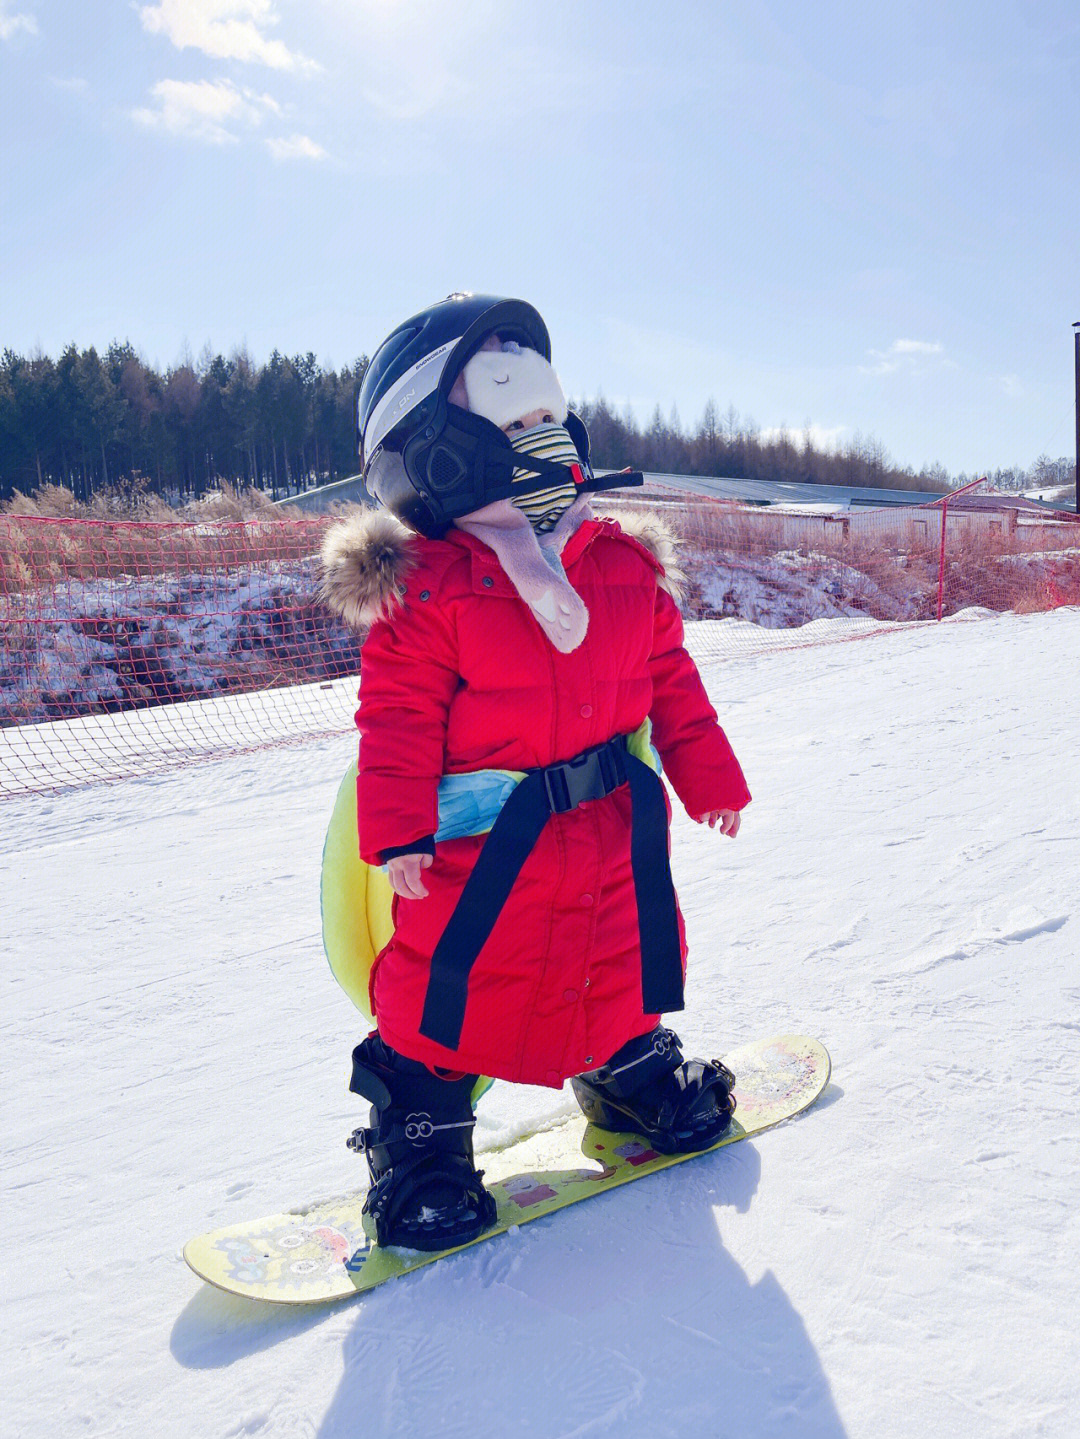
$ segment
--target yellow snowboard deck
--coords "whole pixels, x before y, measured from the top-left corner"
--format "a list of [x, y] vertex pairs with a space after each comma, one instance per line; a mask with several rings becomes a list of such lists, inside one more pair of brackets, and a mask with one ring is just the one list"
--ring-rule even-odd
[[[231, 1294], [281, 1304], [319, 1304], [348, 1297], [580, 1201], [701, 1155], [657, 1155], [639, 1136], [603, 1131], [576, 1117], [534, 1134], [500, 1151], [477, 1156], [498, 1207], [498, 1223], [468, 1245], [432, 1253], [376, 1246], [367, 1236], [360, 1223], [365, 1190], [218, 1230], [188, 1242], [183, 1253], [187, 1263], [202, 1279]], [[832, 1065], [825, 1047], [814, 1039], [789, 1035], [750, 1044], [724, 1057], [736, 1076], [737, 1111], [731, 1129], [707, 1154], [770, 1128], [812, 1106], [828, 1082]]]

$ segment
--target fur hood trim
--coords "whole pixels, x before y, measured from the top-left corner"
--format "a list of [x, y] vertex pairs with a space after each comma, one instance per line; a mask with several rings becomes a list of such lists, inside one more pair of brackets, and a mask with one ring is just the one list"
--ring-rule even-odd
[[388, 511], [356, 506], [339, 522], [328, 529], [323, 540], [320, 597], [329, 609], [353, 629], [364, 630], [377, 620], [389, 618], [400, 604], [403, 580], [414, 567], [418, 559], [411, 544], [416, 533]]
[[[327, 607], [353, 629], [366, 630], [376, 620], [390, 618], [400, 605], [404, 582], [420, 561], [413, 544], [418, 535], [388, 511], [356, 506], [326, 532], [322, 547], [322, 573], [320, 597]], [[678, 602], [683, 594], [686, 577], [678, 558], [675, 535], [656, 513], [629, 510], [597, 519], [618, 525], [623, 534], [646, 550], [662, 569], [657, 575], [657, 582]]]
[[679, 558], [675, 534], [661, 517], [653, 512], [626, 509], [616, 515], [597, 517], [614, 520], [625, 535], [635, 540], [647, 550], [662, 567], [663, 573], [658, 575], [658, 583], [678, 604], [685, 593], [687, 578]]

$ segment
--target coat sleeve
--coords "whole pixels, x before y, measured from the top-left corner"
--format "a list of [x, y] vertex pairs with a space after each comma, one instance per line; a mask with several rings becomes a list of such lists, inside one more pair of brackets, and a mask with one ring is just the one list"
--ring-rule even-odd
[[653, 698], [650, 712], [653, 728], [652, 740], [660, 756], [667, 776], [688, 813], [695, 816], [722, 809], [741, 810], [752, 800], [743, 773], [707, 694], [695, 664], [685, 648], [682, 617], [671, 595], [658, 584], [655, 603], [653, 640], [649, 663], [653, 686]]
[[[431, 850], [431, 837], [438, 828], [437, 788], [444, 769], [445, 739], [450, 702], [459, 685], [456, 638], [451, 616], [435, 603], [411, 598], [388, 619], [373, 624], [361, 650], [361, 683], [356, 721], [360, 736], [357, 790], [360, 857], [373, 866], [383, 862], [382, 851], [408, 852], [414, 840], [416, 851]], [[410, 592], [417, 593], [416, 577], [410, 577]]]

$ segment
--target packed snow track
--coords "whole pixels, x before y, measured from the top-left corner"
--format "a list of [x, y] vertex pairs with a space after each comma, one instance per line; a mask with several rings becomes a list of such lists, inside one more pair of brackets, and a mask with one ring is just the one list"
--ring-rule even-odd
[[[1080, 609], [896, 632], [859, 641], [703, 665], [704, 678], [756, 796], [735, 843], [675, 812], [672, 860], [691, 947], [687, 1013], [675, 1022], [692, 1052], [718, 1053], [772, 1032], [815, 1033], [833, 1053], [834, 1081], [816, 1108], [782, 1128], [526, 1227], [348, 1304], [311, 1311], [272, 1310], [201, 1287], [179, 1258], [190, 1235], [359, 1185], [363, 1166], [343, 1144], [362, 1112], [344, 1087], [349, 1052], [364, 1026], [327, 972], [319, 940], [318, 873], [324, 827], [353, 743], [347, 736], [205, 764], [161, 777], [5, 801], [0, 808], [4, 966], [4, 1433], [26, 1439], [116, 1435], [454, 1439], [705, 1436], [709, 1439], [1074, 1439], [1080, 1412], [1078, 1133], [1080, 1010]], [[497, 1086], [480, 1106], [481, 1149], [571, 1109], [571, 1093]]]

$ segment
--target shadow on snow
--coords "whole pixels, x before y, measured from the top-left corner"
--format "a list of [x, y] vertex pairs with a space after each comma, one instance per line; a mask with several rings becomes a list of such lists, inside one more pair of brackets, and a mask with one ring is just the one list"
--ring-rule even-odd
[[[801, 1439], [846, 1439], [826, 1375], [801, 1318], [771, 1271], [753, 1283], [721, 1244], [724, 1209], [748, 1210], [760, 1177], [760, 1155], [749, 1141], [665, 1175], [536, 1222], [383, 1288], [365, 1299], [344, 1345], [344, 1374], [319, 1431], [320, 1439], [352, 1439], [358, 1431], [446, 1439], [490, 1439], [511, 1432], [516, 1439], [622, 1432], [655, 1436], [704, 1433], [719, 1439], [767, 1439], [794, 1434]], [[831, 1085], [819, 1103], [838, 1099]]]

